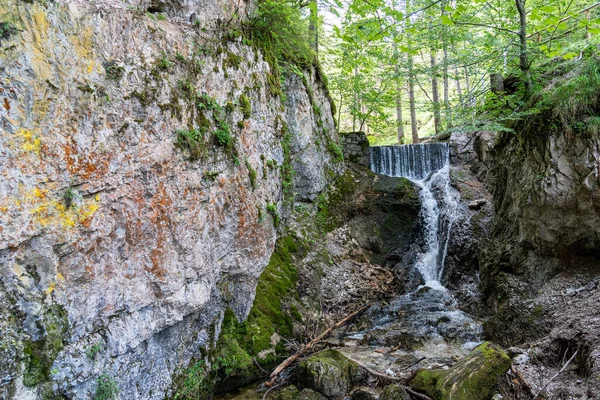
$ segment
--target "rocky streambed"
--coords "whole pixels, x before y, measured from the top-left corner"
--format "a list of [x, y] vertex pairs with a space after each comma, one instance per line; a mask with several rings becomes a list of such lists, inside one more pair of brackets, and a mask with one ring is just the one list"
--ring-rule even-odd
[[[319, 294], [318, 308], [309, 311], [328, 319], [328, 326], [366, 304], [366, 310], [316, 344], [317, 352], [300, 357], [300, 362], [287, 370], [271, 388], [255, 384], [221, 398], [238, 400], [263, 398], [280, 399], [398, 399], [425, 398], [488, 399], [494, 394], [499, 380], [511, 366], [511, 360], [499, 347], [483, 340], [483, 328], [478, 318], [461, 310], [461, 305], [452, 292], [441, 284], [451, 230], [454, 224], [463, 229], [469, 208], [459, 201], [458, 193], [450, 186], [449, 149], [447, 145], [437, 145], [433, 152], [425, 146], [409, 149], [420, 158], [424, 150], [430, 159], [428, 165], [419, 164], [418, 171], [410, 170], [410, 165], [416, 165], [407, 155], [401, 155], [408, 164], [403, 172], [413, 180], [373, 174], [358, 166], [351, 166], [345, 180], [353, 184], [334, 209], [338, 219], [332, 230], [319, 238], [315, 247], [321, 249], [326, 261], [321, 268], [319, 281], [312, 282], [313, 292]], [[317, 214], [292, 224], [292, 229], [309, 235], [313, 233], [306, 221], [313, 219], [319, 220], [322, 205], [317, 207]], [[472, 289], [472, 278], [456, 284], [456, 293], [462, 296]], [[313, 251], [295, 262], [305, 266], [314, 264]], [[408, 216], [411, 211], [415, 214], [403, 224], [392, 224], [393, 220]], [[388, 172], [382, 160], [382, 172]]]

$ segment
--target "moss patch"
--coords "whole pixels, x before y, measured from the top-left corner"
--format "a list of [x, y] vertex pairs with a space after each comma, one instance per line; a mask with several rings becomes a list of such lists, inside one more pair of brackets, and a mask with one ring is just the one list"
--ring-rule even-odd
[[504, 375], [511, 365], [511, 360], [501, 349], [489, 342], [485, 342], [473, 350], [469, 356], [458, 363], [447, 371], [435, 370], [437, 371], [422, 370], [409, 382], [412, 387], [427, 394], [436, 400], [486, 400], [491, 397], [500, 377]]
[[[246, 321], [242, 323], [238, 323], [232, 313], [227, 314], [222, 329], [221, 338], [227, 338], [229, 343], [234, 340], [238, 343], [226, 351], [232, 354], [238, 353], [240, 349], [249, 356], [256, 356], [259, 352], [272, 348], [271, 338], [275, 332], [286, 337], [293, 334], [293, 319], [290, 312], [286, 311], [285, 299], [297, 297], [296, 288], [298, 274], [293, 262], [293, 256], [305, 252], [303, 245], [299, 245], [293, 236], [285, 236], [277, 240], [274, 252], [269, 263], [260, 277], [253, 306]], [[258, 363], [266, 365], [273, 361], [275, 355], [264, 359], [258, 358]], [[220, 348], [225, 342], [220, 339]], [[244, 359], [242, 355], [237, 359]]]
[[239, 98], [239, 105], [244, 117], [244, 119], [249, 119], [251, 115], [252, 111], [250, 100], [246, 94], [242, 93]]
[[26, 386], [34, 386], [38, 384], [50, 380], [51, 365], [65, 345], [64, 341], [67, 336], [68, 328], [68, 315], [65, 309], [59, 305], [53, 304], [45, 311], [42, 322], [45, 333], [44, 339], [36, 341], [28, 341], [24, 343], [25, 367], [23, 382]]

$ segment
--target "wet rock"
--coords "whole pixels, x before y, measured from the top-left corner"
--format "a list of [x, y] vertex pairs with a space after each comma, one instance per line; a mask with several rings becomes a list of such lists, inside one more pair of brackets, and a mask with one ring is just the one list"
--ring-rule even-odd
[[301, 387], [308, 389], [312, 389], [330, 398], [337, 398], [343, 396], [348, 393], [353, 383], [357, 383], [364, 379], [359, 369], [358, 365], [351, 361], [338, 351], [334, 350], [325, 350], [310, 357], [299, 364], [298, 369], [298, 381]]
[[479, 346], [466, 358], [447, 370], [421, 370], [410, 382], [411, 387], [428, 395], [436, 400], [486, 400], [490, 398], [499, 380], [511, 366], [511, 360], [501, 349], [488, 342], [486, 342]]
[[486, 203], [487, 205], [487, 200], [485, 199], [480, 199], [472, 201], [468, 204], [469, 209], [474, 210], [480, 210]]
[[351, 400], [376, 400], [377, 398], [374, 393], [372, 393], [369, 389], [365, 388], [357, 388], [350, 393], [350, 396]]
[[301, 391], [294, 385], [291, 385], [279, 391], [274, 398], [274, 400], [327, 400], [327, 398], [320, 394], [310, 389], [305, 389]]
[[380, 395], [379, 400], [411, 400], [411, 398], [403, 386], [397, 384], [393, 384], [384, 388], [384, 389]]

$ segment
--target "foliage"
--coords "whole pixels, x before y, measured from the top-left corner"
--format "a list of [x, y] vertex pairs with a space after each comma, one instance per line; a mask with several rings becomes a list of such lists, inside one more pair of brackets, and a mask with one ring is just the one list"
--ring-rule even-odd
[[600, 65], [595, 58], [590, 58], [585, 60], [583, 65], [575, 70], [577, 74], [567, 79], [559, 82], [553, 87], [541, 94], [542, 98], [537, 108], [543, 109], [547, 108], [551, 109], [552, 115], [560, 120], [565, 128], [571, 131], [576, 130], [582, 130], [586, 124], [580, 125], [581, 123], [586, 122], [590, 117], [591, 129], [595, 127], [593, 116], [600, 114]]
[[[583, 13], [578, 12], [591, 4], [583, 0], [564, 1], [558, 0], [498, 0], [456, 1], [442, 0], [372, 1], [348, 0], [338, 24], [322, 43], [326, 43], [323, 60], [330, 78], [332, 94], [338, 105], [338, 124], [342, 130], [366, 130], [376, 142], [388, 144], [398, 143], [405, 127], [412, 123], [421, 136], [434, 133], [434, 128], [473, 124], [476, 119], [514, 118], [513, 112], [521, 113], [535, 87], [542, 85], [540, 71], [549, 58], [579, 59], [599, 54], [600, 6]], [[505, 97], [491, 93], [490, 74], [500, 74], [501, 79], [506, 78]], [[519, 17], [518, 4], [526, 5], [524, 20]], [[434, 115], [441, 112], [441, 127], [434, 123]], [[339, 15], [339, 4], [333, 4], [331, 12]], [[562, 108], [579, 107], [574, 103]]]
[[248, 175], [250, 180], [252, 189], [255, 190], [257, 186], [257, 173], [256, 169], [253, 168], [249, 160], [245, 158], [245, 165], [248, 171]]
[[64, 347], [63, 337], [67, 337], [68, 325], [68, 319], [67, 312], [61, 307], [55, 304], [50, 306], [45, 310], [40, 323], [45, 332], [45, 336], [41, 339], [36, 341], [25, 341], [23, 351], [25, 358], [25, 370], [23, 376], [23, 383], [27, 386], [35, 386], [50, 379], [52, 364], [59, 353]]
[[173, 64], [169, 59], [167, 54], [163, 51], [160, 58], [158, 59], [157, 63], [157, 67], [162, 70], [169, 70], [173, 65]]
[[342, 150], [338, 144], [329, 136], [327, 136], [327, 149], [329, 153], [333, 156], [333, 158], [336, 162], [340, 162], [344, 161], [344, 155]]
[[272, 96], [283, 96], [281, 88], [282, 72], [288, 65], [297, 68], [307, 68], [313, 64], [315, 57], [315, 52], [310, 48], [308, 22], [299, 3], [274, 0], [259, 0], [255, 14], [243, 24], [242, 31], [245, 43], [251, 43], [256, 50], [260, 50], [264, 58], [270, 64], [270, 71], [267, 76], [269, 90]]
[[310, 47], [308, 35], [308, 20], [302, 13], [298, 6], [290, 2], [283, 2], [279, 0], [259, 0], [256, 15], [249, 20], [243, 28], [251, 41], [262, 49], [272, 49], [277, 61], [290, 63], [302, 67], [308, 67], [313, 64], [314, 53]]
[[14, 34], [18, 33], [18, 30], [12, 23], [8, 22], [0, 22], [0, 42], [1, 44], [2, 40], [6, 40], [10, 38]]
[[86, 355], [89, 359], [94, 360], [98, 354], [104, 350], [102, 343], [98, 342], [88, 347], [85, 352]]
[[212, 386], [208, 377], [208, 371], [204, 362], [205, 361], [198, 361], [184, 371], [182, 375], [179, 379], [182, 382], [177, 386], [177, 390], [174, 396], [174, 400], [202, 400], [211, 398], [210, 393]]
[[242, 111], [244, 119], [249, 119], [251, 115], [252, 111], [250, 100], [246, 94], [242, 93], [239, 98], [239, 104], [240, 108]]
[[218, 121], [216, 128], [213, 132], [213, 134], [216, 140], [217, 144], [225, 148], [230, 148], [232, 143], [231, 132], [228, 124], [224, 121]]
[[118, 65], [116, 61], [109, 61], [104, 64], [104, 66], [106, 73], [108, 79], [118, 82], [123, 78], [125, 70], [122, 66]]
[[187, 130], [181, 129], [183, 130], [177, 130], [176, 133], [177, 137], [175, 145], [178, 148], [182, 150], [188, 150], [190, 154], [190, 160], [196, 160], [202, 158], [205, 152], [206, 148], [204, 141], [204, 135], [199, 131], [195, 129]]
[[72, 205], [76, 202], [79, 196], [78, 191], [70, 187], [64, 192], [63, 197], [63, 199], [64, 205], [66, 209], [70, 209]]
[[118, 398], [119, 389], [117, 384], [113, 377], [112, 377], [106, 373], [102, 373], [97, 379], [96, 384], [96, 389], [95, 393], [93, 397], [94, 400], [114, 400]]
[[271, 215], [273, 219], [273, 223], [275, 227], [278, 227], [280, 223], [280, 218], [277, 206], [275, 203], [268, 203], [266, 207], [267, 212]]

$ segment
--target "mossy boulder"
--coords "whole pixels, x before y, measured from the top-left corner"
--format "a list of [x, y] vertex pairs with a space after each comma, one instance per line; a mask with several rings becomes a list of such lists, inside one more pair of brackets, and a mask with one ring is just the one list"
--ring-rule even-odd
[[385, 387], [380, 395], [379, 400], [411, 400], [410, 394], [408, 394], [403, 386], [397, 384], [393, 384]]
[[448, 370], [420, 370], [410, 382], [410, 386], [419, 391], [425, 393], [436, 400], [489, 400], [492, 395], [500, 377], [506, 373], [511, 365], [511, 359], [498, 347], [486, 341], [479, 346], [467, 357]]
[[305, 389], [301, 391], [294, 385], [290, 385], [283, 389], [278, 392], [274, 398], [276, 400], [327, 400], [327, 398], [320, 394], [310, 389]]
[[298, 368], [298, 381], [301, 387], [312, 389], [330, 398], [340, 398], [347, 394], [351, 388], [352, 384], [357, 383], [364, 379], [357, 364], [351, 361], [338, 351], [329, 349], [320, 352], [301, 362]]

